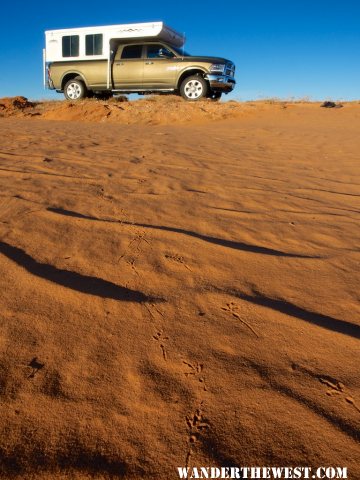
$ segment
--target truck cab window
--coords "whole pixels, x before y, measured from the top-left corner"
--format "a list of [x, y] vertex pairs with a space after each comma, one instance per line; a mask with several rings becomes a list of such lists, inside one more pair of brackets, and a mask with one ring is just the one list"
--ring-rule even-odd
[[174, 56], [173, 52], [172, 52], [161, 44], [155, 44], [153, 45], [148, 45], [147, 48], [147, 58], [173, 58]]
[[143, 46], [141, 45], [129, 45], [124, 47], [121, 56], [122, 59], [138, 59], [142, 57], [142, 50]]
[[65, 57], [75, 57], [79, 56], [79, 35], [74, 35], [70, 36], [63, 36], [62, 39], [62, 56]]

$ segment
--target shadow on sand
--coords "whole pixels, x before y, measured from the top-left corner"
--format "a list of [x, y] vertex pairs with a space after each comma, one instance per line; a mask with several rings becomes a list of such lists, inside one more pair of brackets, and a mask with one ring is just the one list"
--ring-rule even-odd
[[13, 261], [33, 275], [39, 277], [75, 291], [100, 297], [123, 301], [141, 302], [156, 301], [156, 299], [149, 297], [138, 291], [119, 286], [101, 278], [84, 275], [72, 271], [59, 269], [52, 265], [38, 262], [21, 249], [10, 245], [4, 242], [0, 242], [0, 252], [8, 258]]

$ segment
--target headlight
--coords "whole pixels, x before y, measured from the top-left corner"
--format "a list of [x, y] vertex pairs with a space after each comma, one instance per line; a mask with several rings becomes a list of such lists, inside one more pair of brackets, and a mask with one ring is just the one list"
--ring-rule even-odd
[[210, 72], [223, 73], [224, 73], [225, 68], [225, 64], [214, 64], [210, 66]]

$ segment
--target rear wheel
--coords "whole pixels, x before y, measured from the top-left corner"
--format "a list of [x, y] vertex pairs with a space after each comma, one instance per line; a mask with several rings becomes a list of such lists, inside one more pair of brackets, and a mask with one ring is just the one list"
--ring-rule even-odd
[[204, 78], [199, 75], [193, 75], [185, 78], [181, 84], [180, 89], [180, 93], [182, 97], [186, 100], [191, 101], [196, 101], [207, 96], [208, 90], [208, 84]]
[[68, 81], [65, 85], [64, 90], [64, 95], [67, 100], [79, 100], [85, 98], [87, 95], [87, 90], [85, 85], [84, 82], [78, 79], [73, 79]]

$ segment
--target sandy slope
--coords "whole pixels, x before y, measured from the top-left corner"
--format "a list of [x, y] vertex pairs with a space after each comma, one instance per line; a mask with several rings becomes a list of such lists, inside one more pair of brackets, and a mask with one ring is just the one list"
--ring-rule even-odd
[[[235, 105], [236, 115], [210, 103], [187, 106], [153, 102], [154, 122], [169, 125], [151, 125], [151, 114], [138, 114], [138, 124], [125, 125], [134, 121], [127, 110], [115, 123], [81, 113], [98, 124], [47, 120], [65, 117], [59, 111], [78, 108], [60, 104], [57, 118], [50, 107], [36, 106], [13, 118], [0, 118], [0, 478], [99, 478], [178, 479], [176, 466], [347, 465], [352, 479], [359, 479], [360, 376], [359, 377], [360, 105], [345, 105], [344, 109], [320, 109], [319, 105]], [[207, 124], [200, 108], [215, 110]]]

